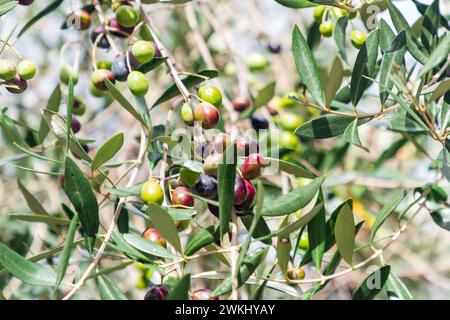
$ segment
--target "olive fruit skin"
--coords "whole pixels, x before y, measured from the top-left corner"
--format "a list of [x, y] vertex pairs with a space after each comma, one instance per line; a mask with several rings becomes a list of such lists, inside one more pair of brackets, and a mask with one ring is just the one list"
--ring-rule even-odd
[[17, 74], [17, 70], [16, 66], [14, 62], [10, 60], [9, 60], [4, 59], [0, 60], [0, 78], [5, 80], [9, 80], [13, 79], [16, 75]]
[[260, 114], [255, 113], [251, 116], [251, 120], [252, 126], [255, 130], [265, 130], [269, 128], [269, 123], [267, 119], [264, 116]]
[[100, 90], [105, 91], [108, 89], [105, 82], [106, 79], [110, 80], [113, 83], [115, 83], [115, 78], [113, 74], [110, 70], [104, 69], [99, 69], [95, 71], [94, 71], [91, 76], [91, 81], [94, 86]]
[[141, 199], [145, 204], [154, 203], [160, 205], [163, 203], [164, 198], [164, 194], [162, 189], [160, 185], [157, 181], [153, 180], [149, 180], [142, 186], [141, 193]]
[[138, 71], [133, 71], [128, 75], [127, 80], [128, 87], [132, 94], [139, 97], [142, 97], [146, 95], [149, 89], [149, 82], [144, 75], [144, 74]]
[[316, 6], [315, 8], [314, 6], [313, 14], [315, 21], [319, 23], [322, 22], [323, 15], [325, 11], [325, 6]]
[[97, 38], [101, 37], [100, 38], [97, 43], [97, 47], [104, 49], [108, 49], [110, 48], [110, 44], [106, 36], [106, 31], [103, 26], [100, 25], [93, 28], [90, 35], [90, 39], [93, 44], [97, 42]]
[[17, 67], [17, 73], [21, 78], [26, 80], [30, 80], [34, 77], [36, 73], [36, 69], [35, 64], [28, 60], [22, 60]]
[[216, 296], [212, 296], [212, 291], [208, 289], [199, 289], [192, 292], [191, 297], [192, 300], [218, 300], [220, 299]]
[[25, 6], [31, 5], [34, 1], [35, 0], [19, 0], [19, 4]]
[[194, 113], [189, 103], [186, 102], [182, 105], [181, 110], [181, 117], [183, 121], [186, 125], [191, 126], [194, 124]]
[[363, 45], [366, 39], [366, 35], [362, 32], [357, 30], [353, 30], [351, 34], [351, 39], [352, 43], [356, 48], [360, 49]]
[[160, 284], [162, 285], [155, 285], [149, 289], [145, 295], [144, 300], [165, 300], [167, 297], [169, 293], [169, 292], [168, 288], [164, 285]]
[[220, 113], [218, 109], [214, 106], [211, 104], [204, 102], [197, 104], [194, 108], [194, 120], [199, 122], [201, 123], [203, 128], [206, 129], [211, 129], [216, 127], [220, 119]]
[[84, 114], [86, 110], [86, 105], [79, 96], [74, 98], [73, 109], [73, 114], [80, 116], [84, 115]]
[[233, 107], [235, 111], [239, 112], [243, 112], [244, 111], [250, 107], [251, 103], [250, 99], [247, 97], [238, 97], [234, 99], [233, 98], [232, 103]]
[[301, 268], [297, 268], [297, 267], [295, 268], [291, 268], [287, 271], [287, 275], [288, 279], [293, 280], [303, 280], [305, 277], [305, 271]]
[[15, 77], [11, 79], [6, 81], [6, 84], [10, 85], [14, 85], [16, 87], [6, 87], [6, 89], [10, 92], [14, 94], [18, 94], [22, 93], [27, 89], [28, 85], [26, 80], [16, 75]]
[[214, 177], [202, 174], [196, 181], [194, 187], [195, 192], [200, 196], [208, 199], [213, 200], [217, 199], [218, 193], [217, 181]]
[[273, 54], [278, 54], [280, 53], [282, 48], [281, 45], [282, 44], [276, 43], [269, 43], [267, 46], [268, 51]]
[[88, 30], [91, 25], [91, 17], [89, 12], [85, 10], [81, 9], [75, 11], [70, 14], [69, 15], [66, 20], [68, 25], [80, 30]]
[[116, 18], [111, 18], [108, 22], [108, 26], [112, 29], [111, 34], [119, 38], [126, 38], [130, 36], [133, 32], [134, 31], [134, 27], [125, 27], [120, 24], [117, 20]]
[[68, 65], [64, 65], [60, 70], [59, 76], [62, 83], [68, 84], [69, 83], [69, 79], [72, 78], [72, 81], [74, 85], [78, 83], [79, 77], [78, 73], [72, 66]]
[[174, 205], [180, 205], [188, 207], [193, 207], [194, 205], [194, 199], [191, 195], [187, 194], [191, 191], [187, 188], [182, 186], [181, 187], [177, 187], [172, 193], [172, 201]]
[[215, 217], [219, 218], [219, 207], [217, 206], [211, 205], [213, 204], [208, 204], [208, 208], [209, 210]]
[[204, 171], [206, 175], [211, 176], [217, 177], [218, 168], [220, 163], [222, 163], [222, 155], [218, 153], [214, 153], [208, 156], [207, 156], [204, 162], [203, 167]]
[[238, 205], [234, 205], [237, 210], [242, 212], [243, 211], [248, 210], [252, 208], [254, 204], [255, 194], [256, 196], [256, 190], [254, 186], [251, 182], [251, 181], [244, 179], [247, 191], [247, 196], [245, 200], [242, 204]]
[[81, 129], [81, 124], [78, 120], [77, 118], [73, 117], [72, 116], [71, 123], [71, 128], [74, 134], [78, 133]]
[[[115, 58], [112, 64], [111, 69], [112, 72], [116, 80], [122, 82], [126, 81], [128, 76], [130, 73], [127, 62], [127, 58], [126, 55], [120, 55]], [[139, 64], [130, 53], [129, 60], [130, 58], [130, 65], [132, 69], [132, 71], [137, 68]]]
[[236, 140], [236, 142], [237, 152], [238, 156], [249, 156], [249, 155], [254, 153], [258, 153], [259, 149], [259, 146], [257, 142], [247, 137], [241, 137]]
[[116, 13], [116, 18], [119, 24], [125, 27], [135, 27], [138, 22], [140, 17], [139, 15], [139, 11], [132, 6], [128, 5], [122, 5], [116, 10], [115, 15]]
[[144, 238], [157, 244], [163, 247], [166, 247], [166, 241], [162, 236], [159, 231], [153, 228], [149, 228], [144, 231], [143, 236]]
[[151, 61], [154, 57], [155, 53], [155, 49], [151, 43], [147, 41], [142, 40], [138, 40], [132, 47], [131, 51], [134, 57], [138, 62], [142, 63], [146, 63]]
[[320, 24], [319, 29], [320, 33], [325, 37], [331, 37], [334, 27], [334, 23], [331, 21], [325, 21]]
[[283, 112], [280, 116], [280, 124], [282, 128], [289, 131], [293, 131], [301, 125], [304, 121], [302, 117], [296, 114], [288, 112]]
[[269, 62], [265, 56], [261, 54], [257, 53], [252, 55], [247, 59], [246, 63], [250, 71], [262, 71], [268, 67], [269, 63]]
[[198, 95], [200, 99], [213, 105], [217, 108], [221, 106], [222, 102], [222, 94], [220, 90], [220, 89], [215, 86], [208, 84], [204, 84], [199, 87], [198, 91]]
[[97, 62], [97, 68], [100, 69], [104, 69], [111, 70], [112, 68], [112, 62], [109, 60], [101, 60]]
[[247, 196], [247, 191], [246, 184], [244, 180], [241, 175], [237, 174], [236, 175], [234, 189], [234, 205], [236, 206], [240, 205], [246, 200]]
[[261, 176], [261, 170], [265, 165], [265, 161], [262, 155], [261, 155], [257, 153], [253, 153], [246, 157], [242, 166], [241, 170], [242, 174], [245, 179], [255, 179]]

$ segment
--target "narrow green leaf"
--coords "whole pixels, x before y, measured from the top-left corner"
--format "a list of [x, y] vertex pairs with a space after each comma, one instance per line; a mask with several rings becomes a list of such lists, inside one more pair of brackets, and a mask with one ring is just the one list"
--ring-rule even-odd
[[[61, 89], [59, 84], [58, 84], [53, 91], [47, 103], [46, 110], [54, 112], [58, 112], [61, 102]], [[40, 123], [39, 136], [39, 141], [42, 143], [46, 137], [49, 131], [49, 127], [47, 123], [43, 117]]]
[[10, 1], [0, 5], [0, 17], [6, 14], [10, 11], [14, 9], [17, 6], [18, 2], [19, 1]]
[[[296, 129], [295, 134], [302, 137], [306, 138], [315, 139], [324, 139], [340, 135], [345, 131], [349, 124], [353, 122], [355, 118], [346, 116], [334, 115], [325, 115], [306, 122]], [[367, 122], [371, 119], [369, 116], [364, 118], [358, 118], [358, 126], [363, 124]]]
[[187, 273], [181, 278], [173, 289], [170, 293], [167, 298], [167, 300], [188, 300], [189, 298], [190, 278], [190, 273]]
[[386, 283], [386, 288], [387, 294], [390, 300], [413, 300], [413, 298], [411, 294], [403, 282], [393, 273], [395, 272], [390, 272], [388, 279]]
[[220, 222], [220, 231], [221, 239], [228, 232], [233, 208], [234, 190], [235, 181], [236, 177], [237, 157], [236, 144], [234, 144], [227, 148], [223, 155], [222, 163], [219, 164], [217, 181], [218, 183], [219, 218]]
[[0, 242], [0, 265], [4, 267], [9, 272], [14, 276], [24, 282], [31, 285], [42, 286], [53, 286], [55, 283], [56, 275], [52, 269], [47, 266], [37, 264], [29, 261]]
[[173, 220], [171, 216], [163, 209], [159, 206], [150, 202], [148, 205], [148, 214], [153, 225], [161, 234], [178, 252], [182, 253], [181, 245], [178, 233]]
[[315, 4], [310, 2], [311, 1], [303, 0], [274, 0], [278, 3], [286, 7], [293, 8], [305, 8], [315, 6]]
[[219, 225], [213, 225], [204, 229], [198, 234], [193, 237], [187, 244], [185, 250], [184, 255], [188, 256], [192, 255], [202, 248], [220, 239], [220, 229]]
[[292, 49], [295, 63], [298, 71], [301, 77], [302, 82], [306, 84], [307, 89], [317, 104], [321, 106], [325, 106], [325, 101], [324, 94], [318, 71], [315, 60], [309, 47], [305, 39], [298, 26], [295, 26], [293, 31], [292, 40]]
[[3, 139], [14, 145], [16, 144], [21, 146], [23, 147], [27, 147], [27, 144], [24, 139], [20, 134], [13, 120], [6, 115], [6, 108], [0, 110], [0, 127], [2, 130], [3, 136], [2, 134]]
[[336, 240], [336, 244], [339, 251], [343, 259], [350, 265], [352, 265], [353, 259], [353, 253], [355, 242], [355, 227], [353, 214], [350, 206], [347, 203], [341, 210], [337, 217], [335, 226], [334, 231]]
[[430, 71], [441, 63], [444, 59], [448, 59], [448, 58], [450, 51], [450, 33], [447, 33], [440, 41], [436, 48], [434, 49], [430, 55], [430, 56], [418, 75], [420, 77], [422, 77]]
[[120, 290], [108, 277], [104, 276], [98, 276], [98, 281], [99, 293], [102, 300], [127, 300], [126, 296], [120, 291]]
[[26, 188], [20, 181], [21, 180], [17, 180], [17, 182], [19, 189], [24, 197], [26, 202], [28, 206], [32, 211], [34, 213], [38, 215], [48, 216], [49, 215], [45, 209], [42, 205], [40, 201], [37, 200]]
[[353, 300], [371, 300], [382, 290], [386, 283], [390, 273], [390, 265], [386, 265], [372, 273], [366, 278], [362, 282], [360, 286], [353, 295]]
[[345, 140], [354, 145], [359, 147], [368, 152], [368, 149], [363, 146], [360, 140], [358, 128], [358, 121], [356, 118], [346, 129], [343, 136]]
[[[309, 244], [311, 248], [311, 253], [312, 259], [317, 269], [320, 270], [325, 249], [326, 243], [326, 214], [324, 206], [322, 206], [318, 213], [311, 220], [308, 224], [308, 236]], [[319, 195], [318, 204], [323, 201], [321, 193]]]
[[346, 45], [346, 30], [348, 23], [348, 15], [347, 17], [346, 15], [341, 17], [337, 20], [336, 25], [333, 30], [333, 38], [335, 42], [338, 49], [340, 55], [345, 61], [347, 60]]
[[325, 101], [327, 106], [330, 106], [331, 102], [333, 101], [337, 91], [338, 91], [341, 85], [343, 77], [343, 66], [341, 61], [339, 57], [335, 57], [335, 58], [331, 67], [329, 74], [327, 85], [325, 89]]
[[168, 59], [165, 57], [154, 57], [150, 62], [143, 64], [137, 70], [145, 74], [149, 72], [165, 62]]
[[265, 160], [269, 162], [271, 166], [278, 167], [281, 171], [297, 176], [309, 179], [315, 179], [313, 178], [317, 177], [308, 170], [294, 163], [284, 160], [269, 157], [265, 157]]
[[395, 37], [394, 33], [390, 27], [383, 18], [380, 20], [379, 35], [379, 44], [381, 52], [384, 53], [389, 47], [393, 41]]
[[10, 217], [14, 219], [27, 222], [31, 222], [44, 223], [49, 225], [54, 230], [59, 230], [59, 229], [55, 227], [59, 225], [61, 226], [65, 226], [70, 224], [70, 220], [65, 219], [46, 215], [32, 214], [9, 214]]
[[120, 150], [123, 145], [124, 137], [123, 133], [118, 133], [105, 142], [99, 149], [93, 159], [91, 166], [91, 168], [93, 171], [101, 167], [105, 163], [114, 157], [115, 154]]
[[175, 256], [166, 249], [159, 245], [155, 243], [140, 236], [132, 234], [125, 234], [123, 237], [128, 244], [137, 249], [148, 254], [159, 257], [172, 259], [178, 257]]
[[259, 90], [254, 101], [254, 108], [258, 108], [268, 103], [273, 97], [275, 95], [276, 83], [275, 81], [272, 81]]
[[397, 207], [405, 197], [407, 192], [403, 191], [398, 191], [400, 192], [397, 192], [381, 210], [378, 214], [373, 225], [370, 237], [370, 241], [373, 242], [376, 234], [387, 218]]
[[94, 237], [98, 231], [99, 227], [99, 207], [95, 195], [87, 178], [73, 160], [67, 157], [65, 167], [65, 192], [78, 213], [78, 217], [84, 230], [88, 236]]
[[55, 287], [55, 291], [58, 289], [64, 277], [70, 257], [72, 252], [74, 239], [78, 225], [78, 219], [75, 215], [71, 220], [67, 235], [65, 242], [64, 248], [62, 252], [61, 257], [58, 268], [56, 282]]
[[314, 197], [320, 189], [325, 179], [324, 177], [319, 177], [314, 180], [307, 185], [301, 188], [297, 188], [291, 192], [277, 199], [277, 201], [272, 201], [268, 203], [265, 203], [262, 214], [264, 216], [279, 216], [293, 213], [300, 209], [305, 207]]

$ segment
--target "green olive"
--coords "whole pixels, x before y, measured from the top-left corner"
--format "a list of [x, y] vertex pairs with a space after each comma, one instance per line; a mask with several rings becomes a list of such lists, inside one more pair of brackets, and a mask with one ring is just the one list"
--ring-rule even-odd
[[208, 84], [202, 84], [198, 90], [198, 92], [199, 98], [217, 107], [220, 107], [222, 103], [222, 94], [220, 90], [220, 89], [215, 86]]
[[35, 75], [36, 73], [36, 69], [35, 64], [28, 60], [24, 60], [20, 62], [17, 68], [17, 72], [19, 76], [23, 79], [28, 80], [32, 79]]
[[316, 6], [313, 11], [313, 15], [316, 22], [321, 23], [322, 21], [323, 15], [325, 11], [326, 7], [324, 6]]
[[115, 11], [117, 21], [124, 27], [134, 27], [139, 22], [140, 16], [139, 11], [132, 6], [130, 5], [122, 5]]
[[331, 37], [334, 27], [334, 23], [331, 21], [325, 21], [320, 24], [319, 29], [320, 33], [325, 37]]
[[59, 74], [61, 82], [67, 84], [69, 83], [69, 79], [72, 78], [72, 81], [74, 85], [78, 83], [79, 77], [78, 73], [72, 66], [68, 65], [64, 65], [60, 70], [60, 72]]
[[140, 97], [142, 97], [146, 95], [149, 89], [149, 81], [145, 78], [144, 74], [138, 71], [133, 71], [128, 75], [127, 80], [128, 86], [133, 95]]
[[282, 128], [289, 131], [293, 131], [301, 125], [304, 121], [302, 117], [296, 114], [288, 112], [283, 112], [280, 116], [280, 117], [279, 121]]
[[13, 61], [4, 59], [5, 60], [0, 60], [0, 78], [5, 80], [9, 80], [13, 79], [16, 75], [17, 72], [15, 63]]
[[164, 194], [162, 189], [160, 185], [157, 181], [153, 180], [149, 180], [142, 186], [141, 193], [141, 198], [143, 202], [147, 204], [152, 203], [154, 203], [160, 205], [163, 203], [164, 198]]
[[133, 56], [138, 62], [142, 63], [146, 63], [150, 61], [154, 58], [155, 53], [155, 49], [151, 43], [147, 41], [141, 40], [135, 43], [132, 47], [132, 52]]
[[357, 30], [353, 30], [351, 34], [351, 39], [352, 43], [356, 48], [360, 49], [363, 45], [366, 39], [366, 35], [362, 32]]
[[182, 119], [186, 125], [192, 126], [194, 123], [194, 114], [192, 109], [189, 103], [184, 103], [182, 106], [181, 111], [181, 115]]

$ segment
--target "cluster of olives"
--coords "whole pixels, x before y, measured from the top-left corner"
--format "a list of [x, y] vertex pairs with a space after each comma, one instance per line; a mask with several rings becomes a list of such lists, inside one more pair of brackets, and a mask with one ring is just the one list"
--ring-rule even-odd
[[0, 79], [4, 80], [4, 85], [6, 89], [10, 92], [14, 94], [18, 94], [22, 93], [27, 89], [28, 85], [27, 80], [31, 80], [35, 76], [36, 72], [36, 66], [31, 61], [27, 60], [21, 60], [17, 65], [14, 61], [7, 59], [2, 59], [0, 62]]
[[[139, 97], [145, 96], [149, 89], [149, 82], [143, 73], [137, 70], [141, 65], [149, 62], [156, 56], [160, 55], [157, 45], [153, 42], [151, 34], [147, 26], [143, 26], [139, 29], [142, 40], [137, 41], [125, 52], [118, 54], [112, 61], [108, 60], [99, 61], [94, 67], [94, 71], [91, 75], [91, 83], [90, 90], [91, 94], [97, 97], [103, 97], [108, 91], [105, 81], [107, 79], [113, 83], [117, 81], [122, 82], [126, 81], [129, 89], [132, 94]], [[100, 25], [94, 26], [90, 32], [90, 40], [97, 48], [106, 49], [110, 48], [109, 36], [120, 38], [128, 38], [134, 33], [136, 25], [141, 21], [140, 11], [132, 6], [129, 1], [113, 1], [111, 7], [115, 13], [115, 17], [107, 20], [104, 24]], [[86, 9], [82, 8], [71, 13], [67, 18], [67, 22], [78, 21], [77, 27], [81, 30], [87, 30], [91, 27], [92, 21], [91, 13]], [[69, 65], [64, 65], [60, 71], [60, 78], [62, 82], [67, 84], [70, 77], [75, 85], [78, 81], [78, 71]]]
[[[321, 34], [325, 37], [331, 37], [335, 25], [331, 18], [337, 19], [345, 15], [347, 15], [349, 19], [353, 19], [357, 17], [357, 12], [348, 12], [347, 10], [338, 8], [331, 8], [324, 6], [316, 6], [313, 12], [314, 18], [319, 25], [319, 30]], [[361, 48], [364, 43], [366, 39], [366, 35], [362, 32], [358, 30], [353, 30], [351, 34], [351, 40], [353, 45], [357, 48]]]
[[[169, 288], [163, 284], [155, 285], [150, 288], [145, 295], [144, 300], [165, 300], [169, 294]], [[213, 296], [211, 290], [207, 289], [200, 289], [193, 291], [190, 295], [191, 300], [219, 300], [218, 296]]]

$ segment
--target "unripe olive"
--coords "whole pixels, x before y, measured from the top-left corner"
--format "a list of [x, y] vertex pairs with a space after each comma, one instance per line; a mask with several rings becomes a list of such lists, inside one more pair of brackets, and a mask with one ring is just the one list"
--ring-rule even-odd
[[302, 117], [296, 114], [287, 112], [283, 112], [280, 116], [280, 117], [279, 121], [282, 128], [289, 131], [293, 131], [299, 127], [304, 121]]
[[334, 23], [331, 21], [325, 21], [320, 24], [319, 29], [320, 33], [325, 37], [331, 37], [334, 27]]
[[181, 117], [185, 124], [189, 126], [192, 126], [194, 123], [194, 113], [190, 105], [190, 104], [185, 102], [182, 106], [181, 111]]
[[104, 69], [98, 69], [92, 73], [91, 77], [91, 81], [94, 86], [100, 90], [106, 91], [108, 89], [106, 85], [105, 80], [107, 79], [113, 83], [115, 83], [115, 79], [113, 74], [110, 70]]
[[216, 296], [212, 296], [212, 291], [208, 289], [199, 289], [193, 292], [192, 291], [191, 298], [193, 300], [218, 300], [220, 299]]
[[139, 31], [139, 34], [142, 39], [148, 41], [152, 41], [154, 40], [149, 28], [147, 25], [145, 25], [141, 27]]
[[36, 73], [36, 69], [35, 64], [28, 60], [22, 60], [19, 64], [17, 68], [17, 72], [19, 76], [23, 79], [28, 80], [32, 79], [35, 75]]
[[149, 82], [146, 78], [144, 74], [138, 71], [133, 71], [128, 75], [127, 80], [128, 87], [132, 94], [139, 97], [142, 97], [146, 95], [149, 89]]
[[213, 105], [217, 107], [220, 107], [222, 103], [222, 94], [220, 90], [220, 89], [215, 86], [208, 84], [202, 84], [198, 90], [198, 95], [200, 99]]
[[235, 111], [240, 112], [242, 112], [250, 107], [251, 103], [250, 99], [247, 97], [238, 97], [234, 99], [233, 98], [232, 103], [233, 107]]
[[307, 250], [309, 247], [309, 240], [308, 236], [306, 232], [304, 232], [299, 242], [299, 248], [303, 250]]
[[220, 163], [222, 163], [222, 155], [218, 153], [214, 153], [208, 156], [207, 156], [204, 162], [203, 167], [205, 174], [210, 175], [208, 176], [213, 176], [217, 177], [218, 168]]
[[194, 108], [194, 120], [199, 122], [201, 123], [203, 128], [206, 129], [211, 129], [216, 127], [220, 119], [220, 113], [218, 109], [214, 106], [211, 104], [204, 102], [197, 104]]
[[350, 20], [355, 19], [357, 15], [357, 11], [352, 11], [350, 12], [345, 9], [341, 9], [341, 13], [344, 15], [347, 15]]
[[150, 61], [154, 58], [155, 50], [153, 46], [150, 42], [142, 40], [140, 40], [135, 43], [132, 47], [131, 51], [134, 57], [138, 62], [142, 63], [146, 63]]
[[69, 79], [72, 78], [72, 81], [74, 85], [78, 83], [79, 77], [78, 73], [72, 66], [68, 65], [64, 65], [60, 70], [59, 76], [62, 83], [68, 84], [69, 83]]
[[109, 60], [101, 60], [97, 62], [97, 67], [98, 69], [102, 69], [111, 70], [112, 68], [112, 62]]
[[15, 94], [19, 94], [22, 93], [27, 89], [28, 85], [26, 80], [21, 78], [20, 76], [16, 75], [15, 77], [11, 79], [6, 81], [6, 84], [9, 85], [5, 88], [10, 92]]
[[305, 277], [305, 271], [301, 268], [297, 268], [297, 267], [295, 268], [291, 268], [287, 271], [287, 275], [288, 279], [293, 280], [303, 280]]
[[193, 207], [194, 205], [194, 199], [191, 195], [187, 194], [191, 191], [187, 188], [182, 186], [181, 187], [177, 187], [172, 193], [172, 201], [174, 205], [180, 205], [188, 207]]
[[141, 198], [143, 202], [147, 204], [152, 203], [154, 203], [160, 205], [163, 203], [164, 198], [164, 194], [162, 189], [160, 185], [157, 181], [153, 180], [149, 180], [142, 186], [141, 193]]
[[128, 5], [122, 5], [115, 11], [117, 21], [123, 26], [126, 27], [134, 27], [138, 23], [140, 18], [139, 11], [132, 6]]
[[156, 285], [149, 289], [144, 298], [144, 300], [165, 300], [169, 293], [168, 288], [164, 285]]
[[366, 39], [366, 35], [362, 32], [357, 30], [353, 30], [351, 34], [351, 39], [352, 43], [356, 48], [360, 49], [363, 45]]
[[104, 97], [108, 94], [107, 91], [103, 91], [98, 89], [98, 88], [91, 84], [89, 87], [89, 92], [95, 97]]
[[157, 244], [163, 247], [166, 247], [166, 241], [162, 236], [159, 231], [153, 228], [148, 228], [148, 229], [144, 231], [143, 236], [144, 238]]
[[290, 132], [286, 131], [282, 131], [279, 136], [279, 143], [280, 147], [286, 148], [290, 149], [295, 150], [299, 148], [299, 141], [298, 137], [294, 134]]
[[265, 56], [261, 54], [257, 53], [256, 54], [252, 54], [246, 61], [247, 65], [251, 72], [252, 71], [263, 71], [269, 64], [269, 62]]
[[322, 21], [323, 15], [325, 11], [326, 7], [324, 6], [315, 6], [313, 12], [314, 18], [316, 22], [321, 23]]
[[17, 71], [16, 66], [14, 62], [10, 60], [3, 59], [1, 60], [0, 61], [0, 78], [5, 80], [9, 80], [13, 79], [16, 75]]

